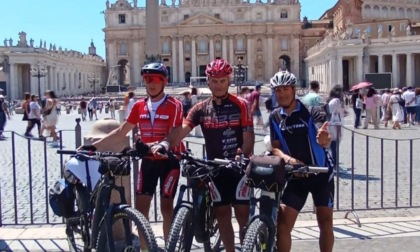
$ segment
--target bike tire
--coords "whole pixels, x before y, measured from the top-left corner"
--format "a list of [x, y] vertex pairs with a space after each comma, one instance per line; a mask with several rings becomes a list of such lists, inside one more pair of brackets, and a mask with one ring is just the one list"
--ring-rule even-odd
[[[125, 240], [115, 242], [116, 250], [119, 251], [141, 251], [140, 246], [140, 241], [138, 236], [134, 235], [134, 229], [137, 228], [137, 234], [143, 236], [146, 242], [147, 247], [147, 251], [154, 252], [158, 251], [157, 243], [153, 232], [149, 222], [140, 212], [134, 209], [130, 208], [126, 208], [113, 211], [112, 215], [112, 225], [114, 226], [115, 223], [120, 220], [126, 220], [130, 221], [132, 227], [133, 233], [127, 234], [132, 237], [131, 244], [125, 244]], [[109, 252], [107, 235], [106, 232], [106, 225], [105, 220], [101, 225], [97, 246], [97, 251], [105, 252]], [[124, 235], [125, 238], [127, 235]], [[124, 244], [121, 243], [124, 242]]]
[[66, 234], [70, 252], [91, 252], [90, 243], [90, 228], [88, 215], [87, 211], [87, 207], [89, 203], [89, 194], [86, 188], [81, 185], [75, 185], [74, 192], [76, 196], [76, 205], [78, 209], [74, 217], [66, 218]]
[[[190, 207], [183, 206], [179, 208], [172, 223], [167, 243], [166, 251], [169, 252], [181, 251], [182, 252], [189, 252], [191, 248], [194, 235], [193, 217], [193, 213]], [[179, 244], [180, 248], [177, 248]], [[177, 243], [180, 242], [180, 244]]]
[[269, 229], [266, 223], [263, 221], [259, 219], [255, 219], [249, 226], [246, 232], [242, 247], [242, 252], [253, 252], [255, 251], [268, 252], [268, 248], [267, 247], [269, 236]]

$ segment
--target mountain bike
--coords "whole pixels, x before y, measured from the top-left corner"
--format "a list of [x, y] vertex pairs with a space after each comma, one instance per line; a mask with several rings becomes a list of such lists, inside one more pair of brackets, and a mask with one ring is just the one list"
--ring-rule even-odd
[[[328, 172], [328, 167], [315, 167], [303, 165], [280, 165], [284, 170], [284, 181], [279, 181], [277, 185], [262, 183], [256, 183], [252, 185], [248, 184], [252, 189], [250, 204], [250, 219], [247, 226], [244, 240], [242, 246], [242, 252], [251, 252], [255, 251], [268, 252], [276, 251], [275, 243], [277, 227], [277, 216], [282, 192], [286, 183], [295, 176], [292, 174], [311, 175]], [[273, 175], [273, 167], [254, 167], [252, 171], [262, 178], [261, 181]], [[255, 194], [254, 189], [260, 189], [260, 194], [258, 198]], [[256, 214], [256, 208], [259, 208], [259, 214]]]
[[[231, 169], [243, 174], [243, 169], [246, 165], [246, 161], [232, 161], [220, 159], [210, 160], [205, 160], [193, 157], [187, 152], [181, 154], [181, 159], [183, 162], [182, 169], [182, 173], [188, 180], [188, 185], [181, 185], [175, 211], [176, 213], [170, 231], [166, 248], [168, 252], [179, 251], [190, 252], [194, 236], [197, 242], [202, 243], [206, 252], [212, 252], [219, 251], [221, 241], [216, 218], [213, 212], [213, 207], [210, 184], [212, 180], [212, 177], [216, 176], [220, 169]], [[192, 193], [192, 199], [183, 200], [186, 190]]]
[[[130, 175], [129, 158], [140, 158], [144, 155], [135, 150], [124, 151], [123, 153], [102, 152], [63, 150], [58, 150], [57, 154], [68, 154], [73, 156], [64, 164], [66, 168], [64, 177], [73, 185], [73, 190], [76, 199], [74, 216], [65, 219], [67, 238], [71, 252], [82, 251], [87, 252], [95, 249], [98, 251], [140, 251], [140, 242], [138, 238], [140, 235], [144, 238], [148, 251], [157, 251], [158, 247], [151, 227], [147, 219], [138, 211], [132, 208], [126, 203], [125, 191], [124, 187], [116, 185], [116, 176], [125, 176]], [[120, 203], [110, 203], [111, 193], [113, 190], [117, 191], [120, 199]], [[114, 233], [116, 227], [121, 229], [122, 233]], [[120, 240], [114, 241], [114, 235], [118, 236]]]

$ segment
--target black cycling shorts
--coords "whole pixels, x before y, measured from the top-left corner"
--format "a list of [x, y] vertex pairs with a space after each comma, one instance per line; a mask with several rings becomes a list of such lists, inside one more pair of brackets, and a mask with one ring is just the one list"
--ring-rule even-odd
[[250, 198], [250, 190], [246, 183], [246, 176], [236, 173], [232, 171], [222, 169], [217, 176], [213, 179], [213, 183], [210, 183], [210, 191], [214, 206], [233, 205], [237, 204], [244, 205], [248, 205]]
[[334, 184], [334, 179], [329, 180], [330, 174], [320, 174], [316, 175], [312, 175], [307, 178], [301, 178], [291, 179], [287, 184], [281, 199], [282, 204], [293, 208], [298, 211], [302, 209], [310, 192], [312, 195], [315, 206], [318, 207], [323, 206], [332, 208], [334, 205], [334, 193], [335, 189]]
[[159, 179], [160, 187], [160, 196], [173, 199], [175, 196], [177, 189], [180, 172], [180, 166], [178, 160], [160, 159], [154, 159], [142, 158], [141, 165], [139, 171], [137, 182], [136, 191], [136, 195], [148, 195], [152, 196], [155, 194], [158, 181]]

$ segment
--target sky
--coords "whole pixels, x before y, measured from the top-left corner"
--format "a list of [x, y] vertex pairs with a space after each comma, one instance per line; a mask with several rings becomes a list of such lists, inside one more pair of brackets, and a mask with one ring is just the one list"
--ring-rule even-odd
[[[15, 45], [19, 39], [18, 33], [22, 31], [27, 32], [27, 38], [28, 44], [31, 37], [34, 41], [34, 45], [38, 47], [41, 39], [46, 41], [48, 49], [50, 43], [55, 44], [58, 49], [59, 45], [63, 49], [74, 50], [87, 54], [92, 39], [97, 49], [97, 54], [105, 58], [104, 32], [101, 30], [105, 27], [104, 16], [101, 12], [105, 9], [105, 0], [0, 0], [1, 11], [0, 18], [0, 46], [5, 38], [12, 38]], [[335, 4], [338, 0], [300, 0], [302, 8], [301, 17], [307, 16], [311, 20], [317, 20], [324, 12]], [[139, 6], [145, 6], [145, 0], [139, 0]], [[114, 4], [117, 0], [110, 0]]]

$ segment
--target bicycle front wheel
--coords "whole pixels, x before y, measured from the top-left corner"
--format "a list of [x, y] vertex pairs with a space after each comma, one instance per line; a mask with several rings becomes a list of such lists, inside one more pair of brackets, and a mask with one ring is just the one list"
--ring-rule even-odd
[[179, 208], [176, 214], [171, 227], [170, 232], [167, 243], [167, 252], [176, 252], [180, 251], [185, 252], [189, 252], [191, 248], [194, 234], [193, 217], [192, 209], [186, 206]]
[[[157, 251], [158, 248], [153, 231], [147, 219], [141, 213], [134, 209], [130, 208], [125, 208], [113, 212], [112, 221], [112, 226], [109, 231], [113, 232], [115, 240], [114, 244], [115, 248], [115, 251], [141, 251], [141, 246], [152, 252]], [[106, 223], [104, 221], [101, 226], [97, 247], [97, 251], [110, 252], [108, 244]], [[140, 236], [144, 237], [144, 244], [141, 244], [139, 237]], [[121, 230], [121, 232], [114, 232], [116, 230]]]
[[241, 252], [252, 252], [256, 251], [261, 252], [271, 252], [271, 248], [269, 248], [273, 246], [274, 241], [270, 241], [270, 231], [268, 227], [265, 222], [259, 219], [255, 219], [249, 226], [246, 232]]

